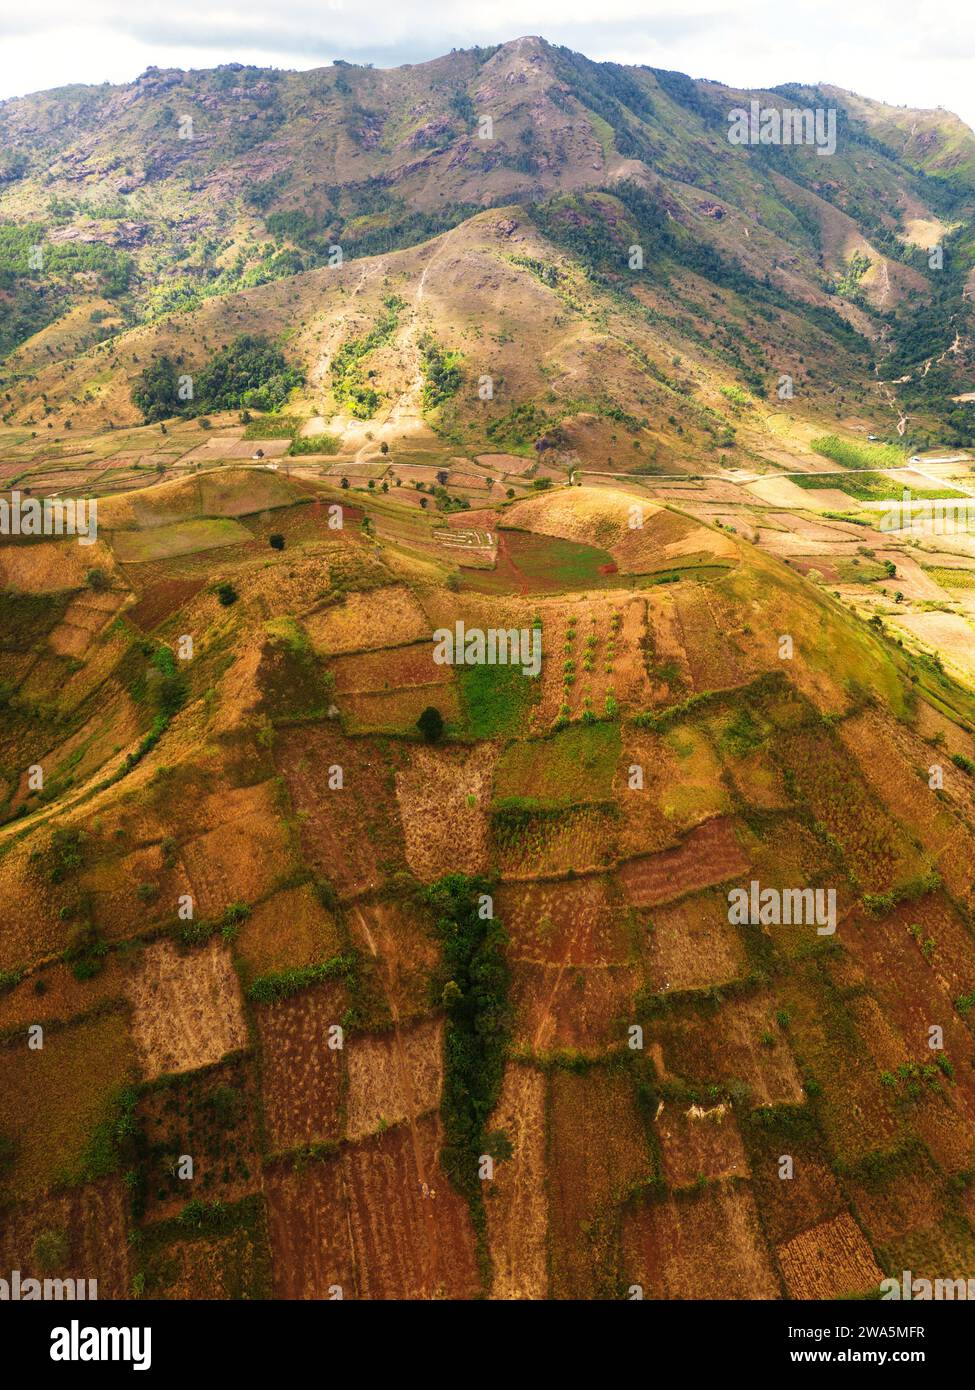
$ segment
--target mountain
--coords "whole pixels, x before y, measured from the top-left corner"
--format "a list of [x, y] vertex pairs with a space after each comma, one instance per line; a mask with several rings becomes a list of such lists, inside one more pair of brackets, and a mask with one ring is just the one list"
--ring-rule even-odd
[[[151, 69], [130, 86], [63, 89], [0, 104], [0, 136], [8, 152], [0, 197], [0, 261], [12, 311], [5, 335], [8, 423], [62, 422], [82, 397], [59, 389], [42, 368], [82, 357], [76, 375], [91, 370], [85, 349], [127, 353], [132, 327], [159, 325], [234, 293], [232, 313], [264, 312], [251, 287], [284, 282], [301, 301], [321, 287], [303, 275], [342, 254], [346, 265], [436, 239], [489, 207], [528, 217], [547, 242], [537, 255], [547, 268], [558, 251], [572, 255], [591, 288], [654, 308], [657, 296], [693, 352], [747, 387], [772, 391], [782, 374], [805, 377], [797, 358], [830, 350], [822, 331], [841, 338], [852, 363], [839, 376], [875, 377], [865, 403], [883, 434], [907, 413], [915, 442], [969, 442], [970, 414], [950, 401], [970, 384], [972, 235], [975, 136], [948, 112], [906, 112], [829, 88], [744, 92], [658, 70], [597, 63], [533, 37], [491, 49], [456, 52], [434, 62], [381, 71], [344, 64], [300, 74], [231, 65], [202, 73]], [[824, 160], [812, 146], [736, 145], [729, 142], [729, 113], [756, 100], [762, 108], [834, 110], [838, 124], [836, 153]], [[714, 293], [736, 293], [753, 320], [735, 325], [734, 344], [696, 341], [694, 318], [714, 319]], [[43, 246], [45, 271], [30, 276], [30, 246]], [[630, 270], [630, 245], [644, 248], [643, 268]], [[114, 424], [137, 419], [129, 402], [119, 405]], [[934, 247], [943, 251], [940, 270], [928, 265]], [[296, 363], [307, 370], [313, 359], [305, 349]], [[783, 315], [786, 342], [773, 341]], [[691, 324], [676, 308], [689, 300]]]
[[[123, 88], [65, 88], [0, 105], [4, 412], [0, 439], [0, 1264], [29, 1278], [96, 1278], [104, 1298], [876, 1298], [884, 1278], [966, 1279], [975, 1262], [975, 544], [963, 518], [974, 500], [969, 394], [974, 136], [947, 112], [907, 112], [827, 87], [747, 93], [657, 70], [599, 63], [531, 38], [399, 69], [156, 71]], [[728, 112], [835, 109], [837, 151], [730, 143]], [[90, 509], [83, 539], [24, 523], [71, 503]], [[907, 486], [915, 499], [900, 523], [886, 516]]]

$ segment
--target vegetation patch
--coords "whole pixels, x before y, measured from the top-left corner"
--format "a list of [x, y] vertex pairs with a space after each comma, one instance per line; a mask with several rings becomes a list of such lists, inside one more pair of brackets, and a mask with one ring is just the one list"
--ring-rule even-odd
[[518, 666], [485, 664], [458, 668], [458, 682], [462, 701], [464, 733], [476, 739], [492, 738], [519, 732], [523, 728], [529, 706], [538, 696], [538, 680], [525, 676]]
[[502, 755], [495, 770], [494, 787], [496, 809], [517, 806], [532, 810], [608, 801], [612, 796], [612, 784], [621, 749], [620, 728], [616, 722], [577, 723], [545, 738], [514, 742]]
[[866, 445], [840, 439], [836, 434], [812, 439], [811, 446], [815, 452], [844, 468], [869, 470], [902, 467], [906, 464], [907, 453], [897, 446], [882, 444]]
[[488, 913], [494, 886], [484, 879], [450, 873], [429, 886], [423, 895], [434, 916], [434, 928], [444, 955], [433, 985], [446, 1012], [444, 1085], [441, 1111], [445, 1133], [442, 1165], [455, 1187], [468, 1201], [479, 1240], [483, 1244], [486, 1222], [482, 1184], [478, 1170], [480, 1156], [493, 1150], [486, 1126], [501, 1093], [510, 1026], [508, 1000], [510, 973], [506, 958], [507, 936], [501, 924]]
[[394, 294], [383, 299], [384, 310], [372, 330], [362, 338], [349, 340], [337, 352], [331, 364], [332, 389], [338, 404], [345, 405], [356, 418], [369, 419], [375, 412], [382, 398], [381, 394], [372, 383], [373, 374], [364, 375], [364, 363], [369, 354], [390, 341], [395, 334], [401, 310], [405, 307], [403, 301]]

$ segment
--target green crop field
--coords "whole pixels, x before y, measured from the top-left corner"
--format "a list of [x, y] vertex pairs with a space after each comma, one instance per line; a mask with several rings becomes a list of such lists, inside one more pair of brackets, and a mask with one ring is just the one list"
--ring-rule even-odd
[[253, 540], [249, 531], [237, 521], [225, 518], [181, 521], [172, 525], [155, 527], [140, 531], [120, 531], [113, 534], [111, 543], [117, 557], [122, 563], [139, 563], [228, 546]]

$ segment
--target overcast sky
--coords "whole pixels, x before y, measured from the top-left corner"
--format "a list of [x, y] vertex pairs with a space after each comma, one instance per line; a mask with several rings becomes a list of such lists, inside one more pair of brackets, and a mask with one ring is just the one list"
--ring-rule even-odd
[[0, 98], [74, 82], [128, 82], [149, 66], [207, 67], [232, 60], [290, 68], [310, 68], [341, 58], [384, 66], [423, 61], [455, 48], [495, 42], [536, 33], [598, 59], [666, 67], [744, 87], [765, 87], [788, 81], [827, 82], [900, 105], [950, 108], [975, 128], [975, 8], [970, 0], [675, 0], [458, 0], [448, 6], [429, 0], [166, 0], [0, 0]]

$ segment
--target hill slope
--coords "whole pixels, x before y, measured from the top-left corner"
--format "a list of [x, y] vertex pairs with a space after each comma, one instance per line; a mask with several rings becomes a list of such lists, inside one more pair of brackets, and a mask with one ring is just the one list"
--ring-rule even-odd
[[[4, 549], [6, 706], [3, 747], [8, 822], [0, 833], [0, 875], [8, 908], [0, 934], [4, 1249], [25, 1271], [84, 1244], [108, 1294], [323, 1296], [337, 1282], [352, 1296], [612, 1297], [639, 1283], [650, 1297], [799, 1297], [870, 1292], [884, 1274], [962, 1275], [975, 1254], [971, 1201], [975, 962], [970, 865], [975, 839], [973, 696], [858, 621], [775, 559], [624, 486], [572, 488], [510, 504], [496, 518], [522, 579], [493, 594], [446, 582], [455, 562], [436, 542], [442, 525], [401, 501], [241, 468], [150, 487], [106, 502], [105, 583], [93, 590], [65, 558], [74, 541], [9, 543]], [[433, 660], [435, 629], [537, 628], [543, 652], [537, 681], [502, 666], [440, 666]], [[835, 891], [836, 927], [733, 925], [728, 893], [751, 882]], [[131, 562], [132, 536], [169, 539], [218, 524], [241, 533], [215, 551], [207, 539]], [[18, 590], [19, 557], [53, 551], [44, 592]], [[44, 1020], [44, 1075], [24, 1059], [22, 1028]], [[414, 722], [432, 704], [446, 719], [446, 738], [424, 743]], [[500, 933], [473, 929], [476, 893], [490, 892]], [[797, 1183], [786, 1198], [776, 1172], [781, 1151], [794, 1155]], [[497, 1154], [489, 1201], [475, 1171], [481, 1153]], [[170, 1153], [197, 1154], [192, 1181], [173, 1177]], [[590, 547], [617, 571], [590, 582]], [[929, 1019], [944, 1028], [944, 1052], [927, 1050]], [[930, 763], [944, 763], [943, 791], [926, 789]], [[691, 1222], [696, 1240], [677, 1247], [668, 1233]]]
[[[344, 64], [300, 75], [230, 66], [210, 72], [149, 71], [126, 88], [67, 89], [0, 104], [0, 132], [9, 156], [0, 194], [0, 268], [6, 272], [8, 381], [19, 404], [46, 359], [63, 359], [133, 323], [331, 262], [338, 246], [346, 259], [395, 250], [456, 224], [486, 205], [557, 202], [542, 219], [589, 262], [599, 241], [605, 271], [628, 282], [629, 241], [615, 237], [613, 204], [594, 210], [584, 190], [633, 183], [647, 193], [632, 232], [646, 252], [640, 282], [658, 287], [673, 247], [661, 245], [661, 229], [675, 232], [685, 265], [725, 288], [737, 273], [737, 289], [761, 311], [765, 281], [801, 303], [833, 306], [874, 345], [884, 380], [899, 384], [917, 418], [917, 430], [967, 427], [967, 416], [949, 406], [971, 369], [970, 300], [963, 291], [972, 266], [972, 135], [951, 114], [898, 111], [830, 88], [743, 92], [657, 70], [597, 63], [527, 37], [494, 49], [457, 52], [435, 62], [380, 72]], [[837, 149], [827, 161], [812, 147], [729, 144], [729, 113], [756, 98], [763, 107], [831, 107], [838, 117]], [[44, 247], [42, 273], [31, 273], [30, 246]], [[928, 265], [935, 244], [945, 253], [939, 270]], [[740, 272], [714, 261], [714, 250]]]

